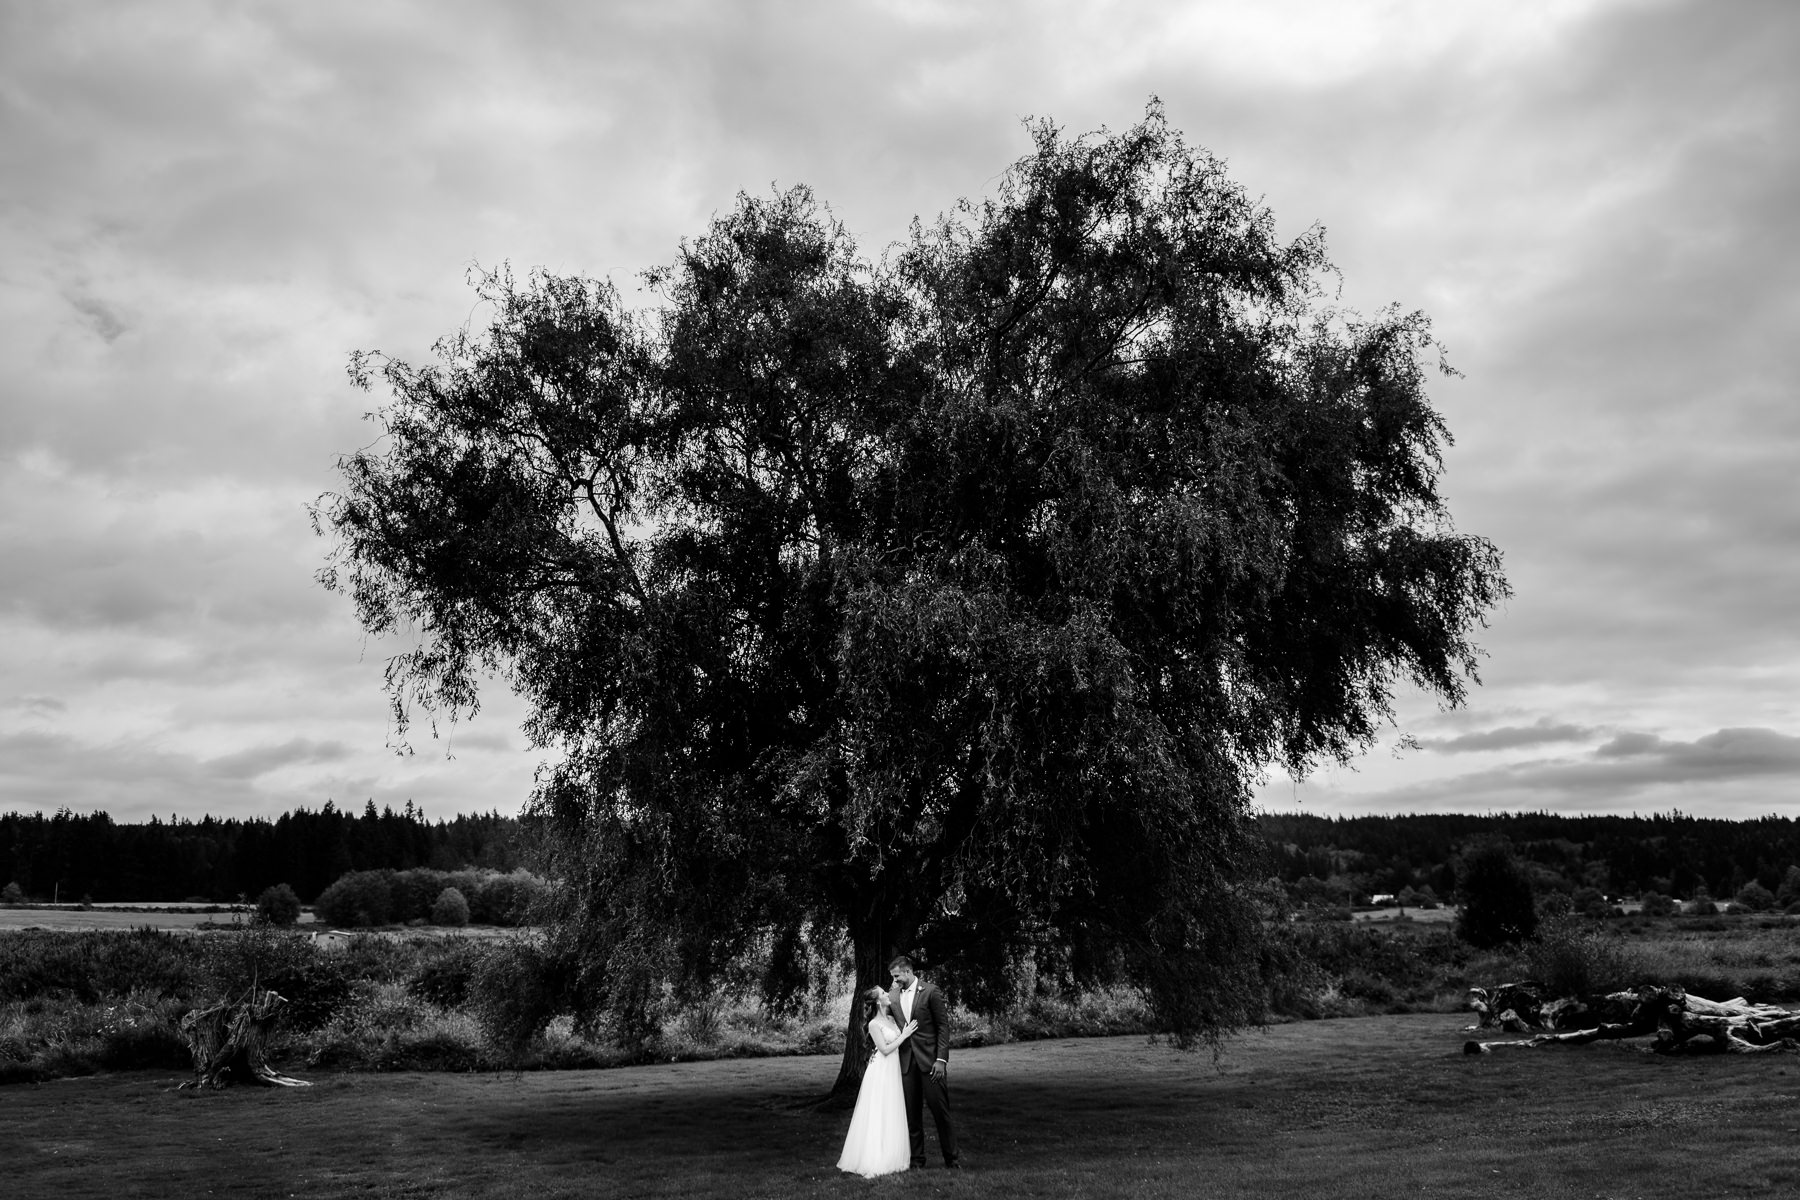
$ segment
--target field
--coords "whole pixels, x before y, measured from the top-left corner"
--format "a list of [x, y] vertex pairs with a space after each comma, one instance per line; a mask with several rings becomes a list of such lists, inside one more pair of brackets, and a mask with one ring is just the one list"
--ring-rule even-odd
[[1622, 1044], [1463, 1056], [1460, 1015], [1417, 1014], [1291, 1024], [1236, 1039], [1218, 1062], [1130, 1037], [1028, 1043], [969, 1050], [953, 1058], [953, 1095], [968, 1167], [955, 1175], [937, 1168], [867, 1183], [834, 1171], [848, 1114], [819, 1112], [805, 1103], [830, 1081], [835, 1060], [823, 1056], [672, 1064], [611, 1070], [513, 1074], [316, 1074], [310, 1089], [176, 1093], [173, 1074], [133, 1072], [9, 1088], [4, 1092], [6, 1194], [19, 1200], [220, 1195], [251, 1197], [719, 1197], [958, 1196], [1379, 1197], [1765, 1197], [1800, 1195], [1800, 1161], [1792, 1154], [1800, 1112], [1800, 1059], [1786, 1055], [1667, 1059]]
[[1408, 909], [1392, 908], [1380, 908], [1357, 910], [1351, 915], [1354, 921], [1380, 923], [1407, 921], [1423, 924], [1451, 924], [1455, 921], [1456, 910], [1448, 905], [1434, 909], [1412, 908]]
[[[63, 931], [118, 930], [147, 927], [165, 930], [186, 930], [215, 925], [228, 926], [234, 922], [248, 920], [255, 910], [245, 909], [235, 913], [212, 905], [147, 906], [107, 904], [88, 907], [46, 907], [0, 906], [0, 930], [39, 929]], [[313, 914], [306, 912], [301, 915], [300, 924], [311, 924]]]

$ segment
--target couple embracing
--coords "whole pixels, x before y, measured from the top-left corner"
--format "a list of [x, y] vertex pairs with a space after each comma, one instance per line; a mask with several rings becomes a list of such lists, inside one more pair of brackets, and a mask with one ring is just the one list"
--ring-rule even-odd
[[930, 1107], [946, 1168], [960, 1167], [949, 1107], [947, 1061], [950, 1034], [945, 1001], [939, 989], [917, 977], [909, 957], [899, 956], [889, 966], [894, 989], [869, 988], [861, 997], [863, 1019], [872, 1051], [862, 1081], [838, 1168], [869, 1177], [925, 1166], [923, 1108]]

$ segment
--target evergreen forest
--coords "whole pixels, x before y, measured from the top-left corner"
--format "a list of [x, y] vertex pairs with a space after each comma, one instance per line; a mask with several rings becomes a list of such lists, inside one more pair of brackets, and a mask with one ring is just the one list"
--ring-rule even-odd
[[327, 802], [318, 811], [300, 807], [275, 819], [152, 817], [148, 823], [117, 823], [106, 813], [0, 814], [0, 887], [15, 883], [24, 896], [37, 900], [110, 902], [253, 901], [265, 888], [285, 882], [308, 904], [337, 879], [353, 871], [431, 869], [445, 872], [470, 868], [509, 872], [520, 866], [523, 855], [521, 822], [495, 812], [431, 821], [409, 801], [402, 812], [368, 802], [359, 816]]
[[[1469, 847], [1499, 838], [1511, 844], [1538, 893], [1595, 891], [1613, 898], [1654, 892], [1680, 899], [1735, 896], [1749, 882], [1777, 892], [1800, 861], [1800, 819], [1773, 815], [1739, 822], [1675, 812], [1656, 815], [1561, 816], [1543, 813], [1327, 817], [1303, 813], [1264, 813], [1257, 819], [1267, 842], [1268, 870], [1298, 900], [1361, 905], [1378, 896], [1411, 893], [1453, 900], [1461, 857]], [[525, 829], [519, 819], [492, 812], [431, 821], [409, 801], [401, 812], [367, 803], [358, 815], [328, 802], [318, 810], [299, 808], [275, 818], [154, 818], [144, 823], [116, 822], [106, 813], [0, 813], [0, 887], [12, 882], [29, 899], [104, 902], [238, 901], [285, 882], [307, 903], [348, 872], [409, 869], [513, 871], [526, 863]]]

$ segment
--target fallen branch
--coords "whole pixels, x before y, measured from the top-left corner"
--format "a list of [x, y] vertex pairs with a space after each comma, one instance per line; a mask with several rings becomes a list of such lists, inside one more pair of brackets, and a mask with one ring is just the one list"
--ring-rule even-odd
[[1724, 1002], [1688, 995], [1683, 988], [1643, 985], [1634, 990], [1586, 998], [1543, 999], [1539, 984], [1504, 984], [1493, 989], [1471, 988], [1470, 1005], [1482, 1018], [1471, 1030], [1492, 1024], [1518, 1033], [1534, 1028], [1544, 1031], [1524, 1040], [1466, 1041], [1465, 1054], [1485, 1054], [1502, 1047], [1535, 1047], [1655, 1036], [1654, 1052], [1668, 1054], [1706, 1052], [1756, 1053], [1800, 1049], [1800, 1012], [1749, 1002], [1740, 997]]

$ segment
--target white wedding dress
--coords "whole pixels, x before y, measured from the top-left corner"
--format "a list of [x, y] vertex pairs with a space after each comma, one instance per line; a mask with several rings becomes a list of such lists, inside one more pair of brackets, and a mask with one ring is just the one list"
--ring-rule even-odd
[[[910, 1163], [910, 1147], [901, 1074], [900, 1050], [890, 1054], [874, 1053], [865, 1069], [842, 1154], [836, 1166], [842, 1170], [868, 1177], [907, 1170]], [[900, 1029], [884, 1016], [869, 1022], [869, 1031], [878, 1046], [890, 1046], [900, 1037]]]

